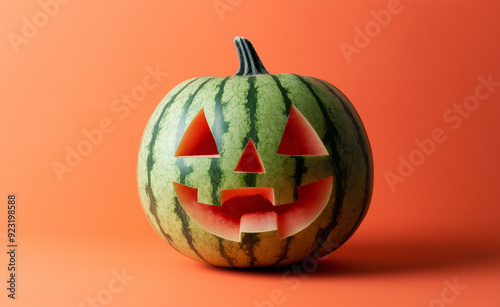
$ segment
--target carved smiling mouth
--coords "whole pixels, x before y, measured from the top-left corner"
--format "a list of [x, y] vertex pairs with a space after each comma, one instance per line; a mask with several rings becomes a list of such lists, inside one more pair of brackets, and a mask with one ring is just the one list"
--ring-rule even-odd
[[241, 241], [241, 233], [256, 233], [277, 230], [280, 239], [293, 235], [310, 225], [321, 213], [328, 203], [332, 190], [333, 176], [332, 176], [298, 187], [298, 201], [275, 206], [274, 188], [260, 187], [241, 188], [221, 190], [221, 206], [204, 204], [197, 201], [198, 189], [177, 183], [173, 183], [176, 195], [181, 205], [188, 215], [202, 227], [217, 236], [234, 241]]

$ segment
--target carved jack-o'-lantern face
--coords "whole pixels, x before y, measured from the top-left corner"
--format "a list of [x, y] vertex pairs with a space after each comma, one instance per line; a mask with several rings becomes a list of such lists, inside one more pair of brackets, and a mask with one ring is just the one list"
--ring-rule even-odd
[[[277, 230], [280, 238], [284, 238], [294, 234], [311, 224], [322, 211], [330, 198], [333, 176], [329, 176], [298, 187], [294, 191], [295, 201], [285, 204], [275, 204], [274, 187], [243, 187], [221, 190], [221, 204], [208, 205], [198, 202], [198, 189], [174, 182], [175, 191], [180, 203], [189, 216], [208, 231], [223, 238], [235, 241], [241, 241], [240, 232], [261, 232]], [[292, 156], [327, 156], [328, 152], [311, 125], [295, 106], [291, 105], [289, 116], [276, 154]], [[221, 158], [216, 142], [210, 129], [202, 109], [193, 119], [183, 136], [176, 151], [175, 156]], [[267, 172], [251, 137], [246, 144], [234, 168], [233, 172], [262, 174]], [[232, 170], [221, 170], [222, 173]]]
[[159, 234], [180, 252], [191, 258], [219, 266], [242, 267], [284, 265], [300, 261], [309, 256], [329, 253], [347, 240], [358, 226], [366, 213], [371, 196], [373, 180], [373, 168], [369, 143], [358, 115], [346, 97], [331, 84], [315, 78], [290, 74], [269, 75], [248, 41], [237, 37], [235, 41], [240, 57], [240, 71], [233, 77], [202, 77], [185, 81], [172, 90], [159, 105], [148, 123], [142, 139], [138, 165], [138, 182], [141, 201], [148, 218]]

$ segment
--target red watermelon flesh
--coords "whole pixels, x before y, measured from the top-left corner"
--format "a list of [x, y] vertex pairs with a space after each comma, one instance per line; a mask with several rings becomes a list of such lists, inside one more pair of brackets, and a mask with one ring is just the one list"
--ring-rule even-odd
[[333, 176], [332, 176], [298, 187], [298, 200], [289, 204], [274, 205], [274, 189], [265, 187], [241, 188], [236, 189], [222, 190], [221, 195], [222, 202], [221, 206], [204, 204], [197, 201], [198, 189], [177, 183], [173, 183], [178, 200], [188, 215], [199, 224], [208, 231], [218, 236], [234, 241], [240, 241], [240, 232], [261, 232], [277, 230], [280, 238], [284, 238], [292, 235], [307, 227], [316, 219], [326, 206], [330, 198], [333, 184]]

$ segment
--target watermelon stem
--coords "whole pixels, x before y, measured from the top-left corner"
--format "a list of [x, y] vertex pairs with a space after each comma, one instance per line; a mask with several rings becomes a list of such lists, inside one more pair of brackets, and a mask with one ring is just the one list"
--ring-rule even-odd
[[239, 61], [239, 67], [238, 71], [234, 76], [254, 76], [260, 74], [269, 74], [262, 63], [258, 55], [250, 41], [243, 37], [235, 37], [234, 42], [238, 53]]

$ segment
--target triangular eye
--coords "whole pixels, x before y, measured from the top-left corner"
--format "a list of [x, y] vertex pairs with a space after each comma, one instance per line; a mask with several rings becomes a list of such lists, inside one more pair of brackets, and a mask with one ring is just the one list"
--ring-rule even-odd
[[304, 156], [329, 155], [321, 140], [314, 130], [314, 129], [304, 116], [300, 112], [296, 107], [292, 105], [286, 126], [277, 153], [283, 155]]
[[201, 109], [190, 123], [181, 139], [174, 157], [185, 156], [208, 157], [220, 157], [217, 146], [206, 119], [203, 108]]

